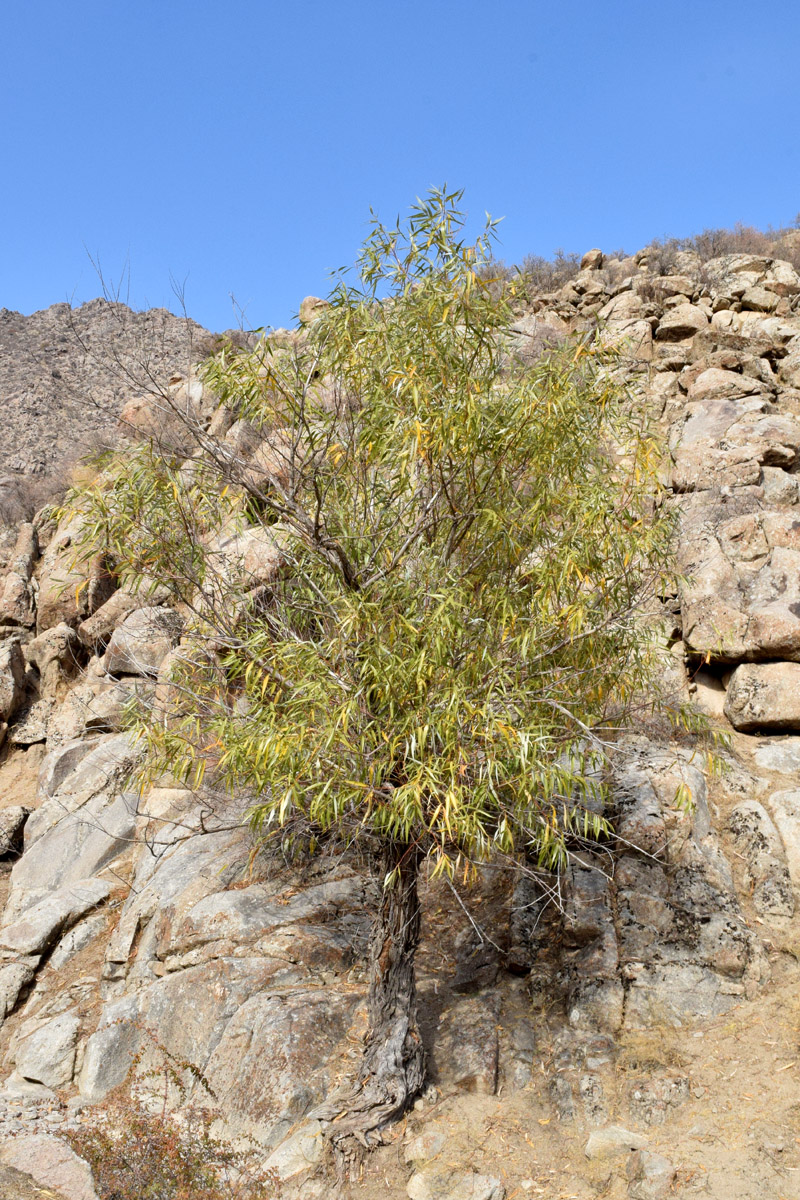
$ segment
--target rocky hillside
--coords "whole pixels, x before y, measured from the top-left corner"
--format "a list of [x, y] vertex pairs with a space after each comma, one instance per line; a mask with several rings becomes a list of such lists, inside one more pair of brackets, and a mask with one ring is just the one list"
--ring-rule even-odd
[[[368, 1164], [355, 1195], [418, 1200], [702, 1196], [728, 1200], [800, 1196], [800, 1095], [796, 1080], [800, 994], [800, 479], [800, 277], [789, 263], [751, 255], [679, 256], [670, 274], [657, 274], [646, 254], [608, 261], [592, 250], [577, 275], [556, 292], [532, 296], [512, 329], [516, 353], [532, 355], [550, 340], [598, 325], [605, 341], [620, 348], [619, 370], [664, 432], [664, 480], [680, 513], [675, 594], [665, 598], [676, 684], [731, 737], [724, 773], [710, 775], [690, 736], [642, 726], [624, 740], [614, 787], [614, 841], [594, 851], [578, 849], [562, 879], [484, 874], [476, 892], [461, 898], [441, 882], [427, 885], [419, 975], [431, 1086]], [[237, 801], [163, 784], [139, 797], [125, 783], [141, 750], [123, 728], [123, 705], [132, 696], [163, 703], [183, 623], [157, 593], [145, 599], [121, 590], [99, 561], [84, 575], [69, 565], [72, 530], [38, 519], [7, 532], [0, 569], [0, 797], [6, 894], [0, 937], [0, 1135], [38, 1135], [0, 1150], [0, 1159], [46, 1180], [49, 1133], [86, 1119], [127, 1078], [147, 1028], [168, 1050], [203, 1070], [231, 1132], [252, 1134], [284, 1181], [284, 1194], [310, 1199], [330, 1196], [316, 1107], [353, 1066], [364, 1025], [365, 950], [376, 887], [357, 859], [316, 857], [301, 869], [252, 850]], [[173, 383], [201, 419], [229, 426], [195, 380]], [[275, 560], [253, 540], [248, 569], [269, 574]], [[680, 788], [691, 790], [693, 808], [675, 805]]]
[[[63, 478], [63, 471], [93, 447], [105, 444], [116, 436], [116, 420], [123, 400], [165, 386], [171, 376], [187, 372], [192, 362], [207, 355], [213, 338], [194, 322], [159, 308], [137, 313], [122, 303], [98, 299], [74, 308], [65, 302], [27, 316], [5, 309], [0, 310], [0, 403], [4, 419], [4, 438], [0, 461], [0, 503], [9, 506], [57, 487]], [[20, 477], [34, 478], [26, 487]]]

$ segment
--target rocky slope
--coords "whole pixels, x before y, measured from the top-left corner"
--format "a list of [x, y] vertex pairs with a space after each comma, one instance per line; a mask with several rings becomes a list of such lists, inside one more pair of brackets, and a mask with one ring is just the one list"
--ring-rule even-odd
[[[745, 254], [710, 261], [684, 254], [669, 276], [649, 271], [647, 254], [606, 262], [597, 250], [563, 289], [531, 299], [513, 329], [515, 353], [532, 354], [553, 338], [599, 324], [602, 338], [621, 349], [618, 368], [661, 425], [666, 445], [665, 478], [682, 521], [675, 552], [681, 580], [667, 599], [675, 680], [732, 738], [725, 774], [711, 776], [690, 738], [643, 726], [625, 740], [614, 788], [615, 841], [598, 849], [576, 848], [571, 868], [559, 881], [522, 871], [514, 881], [486, 869], [477, 892], [462, 898], [481, 921], [478, 929], [444, 883], [427, 886], [419, 979], [432, 1085], [388, 1145], [371, 1157], [357, 1195], [467, 1198], [633, 1196], [800, 1197], [800, 1097], [797, 1086], [800, 803], [800, 278], [789, 264]], [[7, 890], [0, 937], [1, 1133], [46, 1130], [80, 1119], [126, 1078], [146, 1027], [173, 1053], [203, 1069], [232, 1130], [254, 1135], [294, 1196], [329, 1196], [315, 1107], [353, 1066], [364, 1021], [365, 950], [375, 886], [357, 860], [317, 858], [301, 869], [252, 852], [239, 805], [223, 797], [164, 784], [139, 797], [125, 783], [140, 750], [121, 726], [124, 701], [165, 688], [182, 621], [161, 602], [124, 593], [98, 562], [84, 578], [69, 566], [70, 531], [39, 520], [6, 532], [0, 565], [0, 712], [6, 741], [0, 768], [0, 808]], [[213, 399], [190, 379], [172, 384], [200, 419], [215, 420]], [[676, 794], [689, 788], [693, 808], [676, 805]]]
[[[4, 422], [4, 439], [0, 459], [0, 504], [10, 509], [24, 503], [28, 495], [39, 496], [62, 483], [64, 470], [95, 446], [102, 446], [116, 436], [116, 420], [123, 401], [135, 394], [165, 385], [171, 376], [187, 371], [192, 363], [207, 354], [213, 340], [206, 330], [192, 321], [159, 308], [138, 312], [119, 302], [97, 299], [74, 308], [65, 302], [27, 316], [5, 309], [0, 310], [0, 401]], [[35, 477], [25, 488], [20, 477]]]

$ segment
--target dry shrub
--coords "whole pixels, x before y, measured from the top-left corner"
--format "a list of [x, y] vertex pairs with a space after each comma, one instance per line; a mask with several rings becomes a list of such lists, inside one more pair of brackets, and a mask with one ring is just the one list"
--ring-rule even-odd
[[560, 248], [555, 251], [552, 260], [536, 255], [530, 255], [523, 259], [519, 272], [529, 289], [538, 292], [549, 292], [558, 290], [576, 276], [580, 270], [580, 256], [575, 253], [567, 253]]
[[183, 1105], [193, 1079], [213, 1098], [208, 1082], [194, 1065], [172, 1056], [150, 1031], [137, 1026], [158, 1059], [157, 1067], [140, 1073], [141, 1053], [132, 1061], [135, 1081], [129, 1090], [118, 1089], [106, 1103], [91, 1110], [80, 1127], [65, 1134], [73, 1150], [90, 1165], [100, 1200], [272, 1200], [280, 1194], [278, 1177], [260, 1164], [257, 1144], [232, 1145], [211, 1133], [220, 1115], [211, 1108], [181, 1107], [179, 1112], [168, 1111], [168, 1101], [177, 1099]]
[[522, 298], [532, 299], [539, 294], [556, 291], [577, 275], [580, 269], [579, 255], [557, 249], [552, 259], [534, 255], [525, 256], [520, 266], [510, 266], [502, 260], [493, 259], [477, 269], [477, 276], [491, 289], [493, 294], [501, 294], [513, 280], [515, 292]]
[[676, 259], [679, 252], [686, 247], [677, 239], [669, 239], [663, 240], [655, 239], [646, 247], [647, 255], [646, 261], [649, 272], [655, 275], [664, 276], [677, 273], [677, 264]]
[[774, 236], [738, 222], [732, 229], [718, 228], [705, 230], [691, 238], [685, 240], [681, 248], [695, 251], [703, 262], [721, 256], [735, 254], [750, 254], [771, 257], [774, 249]]
[[800, 273], [800, 230], [792, 230], [788, 232], [795, 235], [789, 238], [785, 233], [775, 247], [774, 256], [790, 263], [797, 272]]
[[676, 269], [676, 257], [682, 250], [696, 253], [703, 263], [717, 257], [735, 254], [751, 254], [769, 258], [778, 258], [790, 262], [796, 270], [800, 270], [800, 239], [796, 236], [800, 227], [800, 213], [793, 225], [775, 229], [771, 227], [764, 230], [738, 222], [731, 228], [706, 228], [701, 233], [685, 238], [656, 239], [647, 245], [649, 270], [654, 274], [665, 275], [674, 273]]

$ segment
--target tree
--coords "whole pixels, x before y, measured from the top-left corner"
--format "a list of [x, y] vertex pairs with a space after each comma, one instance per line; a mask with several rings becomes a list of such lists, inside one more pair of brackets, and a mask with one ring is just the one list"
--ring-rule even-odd
[[[112, 459], [92, 488], [71, 499], [86, 515], [87, 540], [105, 545], [124, 584], [148, 578], [169, 585], [192, 615], [190, 638], [204, 650], [185, 656], [179, 683], [193, 700], [168, 718], [160, 707], [141, 717], [151, 767], [198, 780], [208, 771], [231, 788], [252, 790], [252, 827], [263, 838], [297, 832], [367, 844], [379, 854], [383, 893], [370, 952], [369, 1031], [353, 1093], [327, 1114], [337, 1146], [375, 1141], [383, 1124], [402, 1113], [424, 1081], [424, 1055], [416, 1020], [414, 956], [420, 934], [419, 872], [466, 873], [491, 856], [531, 856], [549, 868], [564, 863], [572, 837], [602, 838], [608, 829], [596, 802], [617, 729], [653, 689], [659, 661], [653, 623], [646, 621], [668, 553], [671, 521], [654, 501], [657, 454], [607, 355], [591, 340], [572, 340], [531, 364], [516, 355], [510, 335], [512, 291], [493, 288], [481, 277], [495, 235], [492, 221], [473, 245], [463, 241], [459, 194], [436, 190], [413, 207], [408, 222], [388, 228], [375, 219], [353, 279], [345, 272], [301, 337], [262, 338], [254, 352], [222, 351], [205, 367], [205, 381], [237, 424], [235, 437], [180, 412], [195, 453], [147, 442]], [[282, 566], [258, 587], [220, 565], [220, 536], [247, 527], [272, 540]]]

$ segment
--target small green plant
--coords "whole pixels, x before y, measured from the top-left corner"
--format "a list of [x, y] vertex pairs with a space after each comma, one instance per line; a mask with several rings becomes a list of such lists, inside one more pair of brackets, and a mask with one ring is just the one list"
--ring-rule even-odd
[[[280, 1187], [276, 1175], [259, 1163], [256, 1146], [231, 1145], [211, 1132], [219, 1117], [215, 1109], [185, 1106], [193, 1080], [213, 1099], [211, 1087], [196, 1066], [171, 1054], [150, 1030], [139, 1026], [144, 1045], [133, 1061], [133, 1085], [120, 1089], [101, 1107], [93, 1109], [80, 1128], [66, 1134], [71, 1147], [90, 1165], [100, 1200], [274, 1200]], [[143, 1054], [149, 1049], [155, 1053], [156, 1066], [141, 1071]], [[168, 1110], [169, 1102], [177, 1100], [181, 1108], [178, 1112]]]

